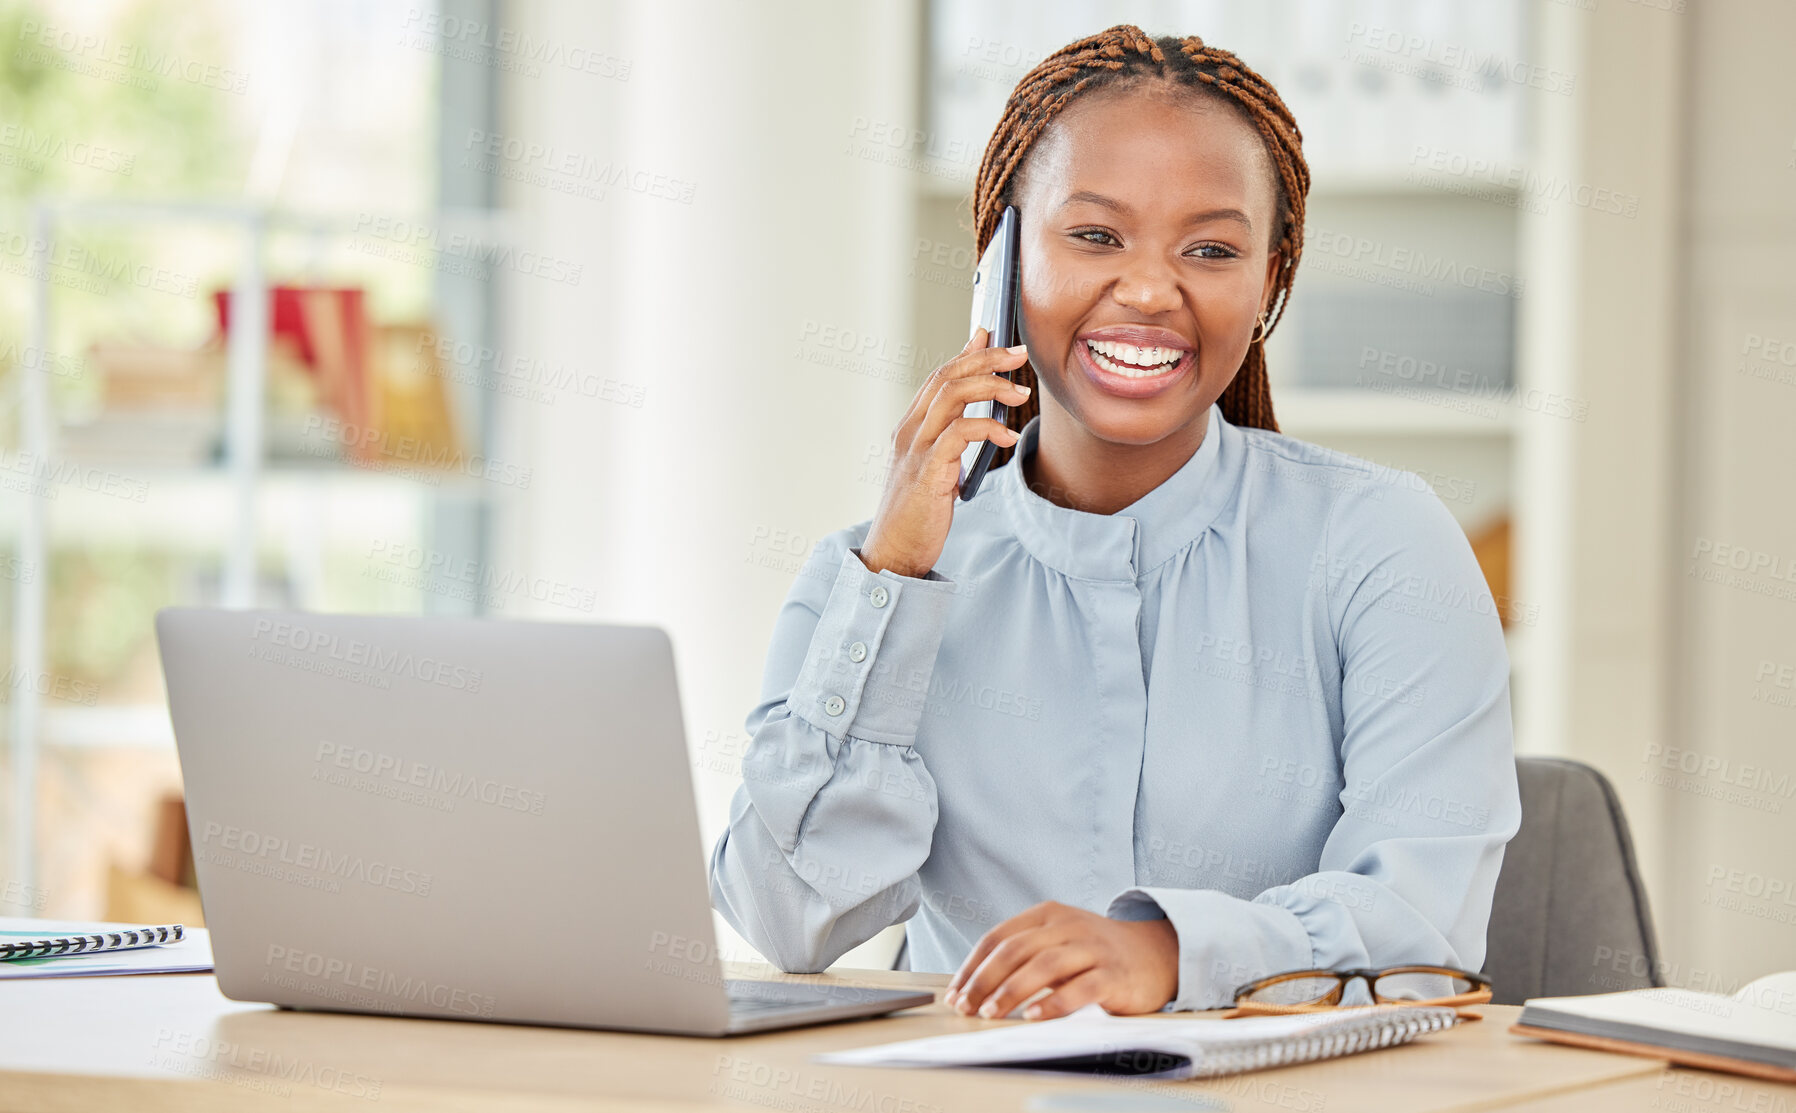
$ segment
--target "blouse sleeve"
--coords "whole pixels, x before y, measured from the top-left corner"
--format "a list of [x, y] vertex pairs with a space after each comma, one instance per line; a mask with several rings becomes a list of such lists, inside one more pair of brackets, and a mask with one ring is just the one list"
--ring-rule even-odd
[[729, 823], [713, 849], [709, 869], [712, 904], [736, 930], [778, 967], [789, 972], [818, 972], [886, 927], [910, 919], [921, 903], [918, 870], [929, 854], [938, 812], [935, 784], [913, 748], [925, 696], [957, 586], [933, 571], [922, 579], [869, 571], [845, 530], [820, 541], [792, 587], [777, 618], [765, 668], [761, 700], [745, 718], [750, 741], [742, 763], [743, 783], [733, 797]]
[[1107, 914], [1118, 919], [1169, 918], [1181, 945], [1178, 995], [1168, 1008], [1201, 1009], [1231, 1005], [1234, 987], [1267, 974], [1296, 969], [1439, 964], [1477, 971], [1483, 963], [1493, 895], [1505, 845], [1520, 825], [1520, 804], [1514, 763], [1506, 649], [1496, 607], [1464, 534], [1437, 498], [1417, 481], [1416, 488], [1394, 483], [1374, 499], [1342, 499], [1334, 506], [1323, 542], [1323, 592], [1341, 663], [1343, 810], [1323, 848], [1317, 871], [1245, 899], [1218, 891], [1152, 887], [1126, 890], [1113, 900]]

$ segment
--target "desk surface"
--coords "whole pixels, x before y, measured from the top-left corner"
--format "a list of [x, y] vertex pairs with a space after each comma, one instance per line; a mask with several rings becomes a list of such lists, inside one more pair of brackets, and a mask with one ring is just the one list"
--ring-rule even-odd
[[[1484, 1020], [1422, 1038], [1411, 1045], [1335, 1060], [1200, 1082], [1148, 1083], [961, 1071], [893, 1070], [827, 1066], [809, 1060], [815, 1052], [1002, 1024], [959, 1017], [939, 1004], [882, 1019], [722, 1040], [286, 1011], [223, 999], [212, 976], [163, 975], [0, 982], [0, 1110], [395, 1110], [492, 1111], [773, 1109], [796, 1113], [850, 1110], [893, 1113], [1081, 1108], [1067, 1103], [1076, 1094], [1220, 1098], [1236, 1111], [1355, 1113], [1359, 1111], [1525, 1109], [1533, 1112], [1677, 1109], [1726, 1111], [1720, 1084], [1750, 1095], [1766, 1090], [1763, 1109], [1796, 1109], [1796, 1089], [1706, 1072], [1667, 1069], [1656, 1061], [1546, 1044], [1509, 1035], [1516, 1008], [1487, 1005]], [[946, 977], [886, 971], [791, 979], [939, 989]], [[758, 967], [731, 974], [771, 975]], [[1049, 1094], [1056, 1105], [1031, 1104]]]

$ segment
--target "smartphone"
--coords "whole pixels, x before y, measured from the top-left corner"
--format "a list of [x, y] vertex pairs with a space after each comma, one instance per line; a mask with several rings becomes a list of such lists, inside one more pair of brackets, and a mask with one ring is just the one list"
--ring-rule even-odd
[[[1020, 344], [1019, 216], [1015, 206], [1005, 206], [993, 236], [979, 262], [973, 276], [970, 335], [982, 327], [989, 330], [989, 349], [1004, 348]], [[969, 443], [960, 463], [959, 496], [962, 501], [973, 499], [999, 448], [989, 440]], [[968, 403], [963, 416], [1006, 420], [1010, 407], [994, 399]], [[1008, 380], [1010, 373], [1000, 372]]]

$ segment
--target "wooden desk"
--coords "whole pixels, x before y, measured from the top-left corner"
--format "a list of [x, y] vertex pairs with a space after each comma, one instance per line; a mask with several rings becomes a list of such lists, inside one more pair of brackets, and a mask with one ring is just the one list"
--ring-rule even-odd
[[[956, 1071], [883, 1070], [826, 1066], [809, 1061], [814, 1052], [1007, 1023], [963, 1019], [939, 1004], [884, 1019], [721, 1040], [286, 1011], [223, 999], [210, 976], [163, 976], [0, 982], [0, 1110], [46, 1113], [77, 1109], [214, 1111], [271, 1109], [396, 1111], [779, 1110], [788, 1113], [939, 1113], [1025, 1109], [1036, 1096], [1080, 1092], [1221, 1098], [1237, 1111], [1328, 1113], [1521, 1108], [1536, 1112], [1658, 1109], [1734, 1113], [1714, 1098], [1713, 1081], [1791, 1095], [1763, 1108], [1796, 1110], [1796, 1090], [1695, 1071], [1668, 1071], [1656, 1061], [1555, 1046], [1508, 1035], [1516, 1008], [1487, 1006], [1485, 1019], [1399, 1047], [1348, 1058], [1201, 1082], [1149, 1083]], [[946, 977], [885, 971], [816, 978], [850, 984], [941, 987]], [[1688, 1078], [1712, 1088], [1700, 1099]]]

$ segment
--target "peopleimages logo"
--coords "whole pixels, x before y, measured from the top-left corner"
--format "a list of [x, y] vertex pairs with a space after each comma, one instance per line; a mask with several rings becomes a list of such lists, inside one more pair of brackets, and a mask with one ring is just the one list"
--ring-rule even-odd
[[[246, 92], [247, 73], [192, 58], [183, 57], [169, 50], [122, 41], [70, 26], [40, 23], [36, 18], [21, 19], [16, 40], [25, 44], [18, 52], [37, 61], [154, 92], [158, 85], [151, 77], [165, 78], [239, 94]], [[138, 75], [114, 73], [103, 69], [107, 66], [138, 71]], [[45, 56], [54, 51], [65, 57]], [[120, 77], [134, 78], [129, 83]]]
[[44, 281], [87, 279], [81, 288], [103, 293], [111, 292], [116, 285], [130, 285], [148, 291], [192, 299], [198, 295], [198, 280], [196, 276], [101, 253], [73, 241], [44, 239], [17, 229], [0, 229], [0, 257], [16, 260], [19, 264], [8, 263], [0, 268]]
[[325, 765], [352, 772], [377, 781], [390, 781], [452, 799], [474, 799], [487, 804], [534, 815], [542, 815], [547, 794], [496, 780], [350, 745], [321, 741], [316, 749], [314, 779], [324, 779]]
[[513, 244], [488, 242], [466, 232], [447, 232], [428, 224], [387, 217], [369, 212], [360, 212], [352, 229], [357, 235], [350, 249], [484, 279], [494, 271], [507, 271], [578, 287], [582, 279], [585, 264]]
[[[403, 32], [412, 35], [416, 46], [454, 58], [488, 62], [507, 71], [538, 77], [546, 64], [627, 82], [634, 62], [599, 49], [545, 37], [539, 38], [518, 30], [443, 13], [431, 7], [410, 6], [402, 25]], [[483, 60], [480, 51], [488, 52]]]
[[523, 489], [530, 487], [533, 470], [477, 453], [470, 455], [458, 448], [433, 443], [409, 436], [396, 435], [374, 427], [316, 414], [307, 417], [302, 433], [301, 451], [309, 456], [332, 459], [347, 458], [350, 463], [406, 475], [432, 485], [439, 485], [442, 473], [453, 473]]
[[247, 867], [251, 863], [264, 863], [294, 868], [419, 896], [429, 896], [433, 875], [366, 858], [358, 854], [340, 854], [315, 844], [267, 835], [245, 828], [209, 820], [203, 827], [200, 854], [204, 860], [213, 860], [213, 849], [227, 852], [216, 856], [217, 864], [242, 869], [246, 872], [261, 872]]
[[385, 649], [372, 643], [312, 629], [294, 623], [264, 618], [257, 621], [252, 633], [252, 639], [299, 652], [320, 656], [339, 663], [387, 675], [407, 678], [460, 691], [478, 692], [483, 682], [481, 669], [454, 665], [432, 657]]
[[[435, 1007], [479, 1017], [492, 1017], [497, 998], [410, 975], [401, 976], [392, 971], [271, 943], [266, 953], [263, 980], [284, 988], [299, 990], [364, 1007], [393, 1009], [398, 1002], [427, 1002]], [[305, 984], [281, 975], [299, 975], [320, 984]]]

